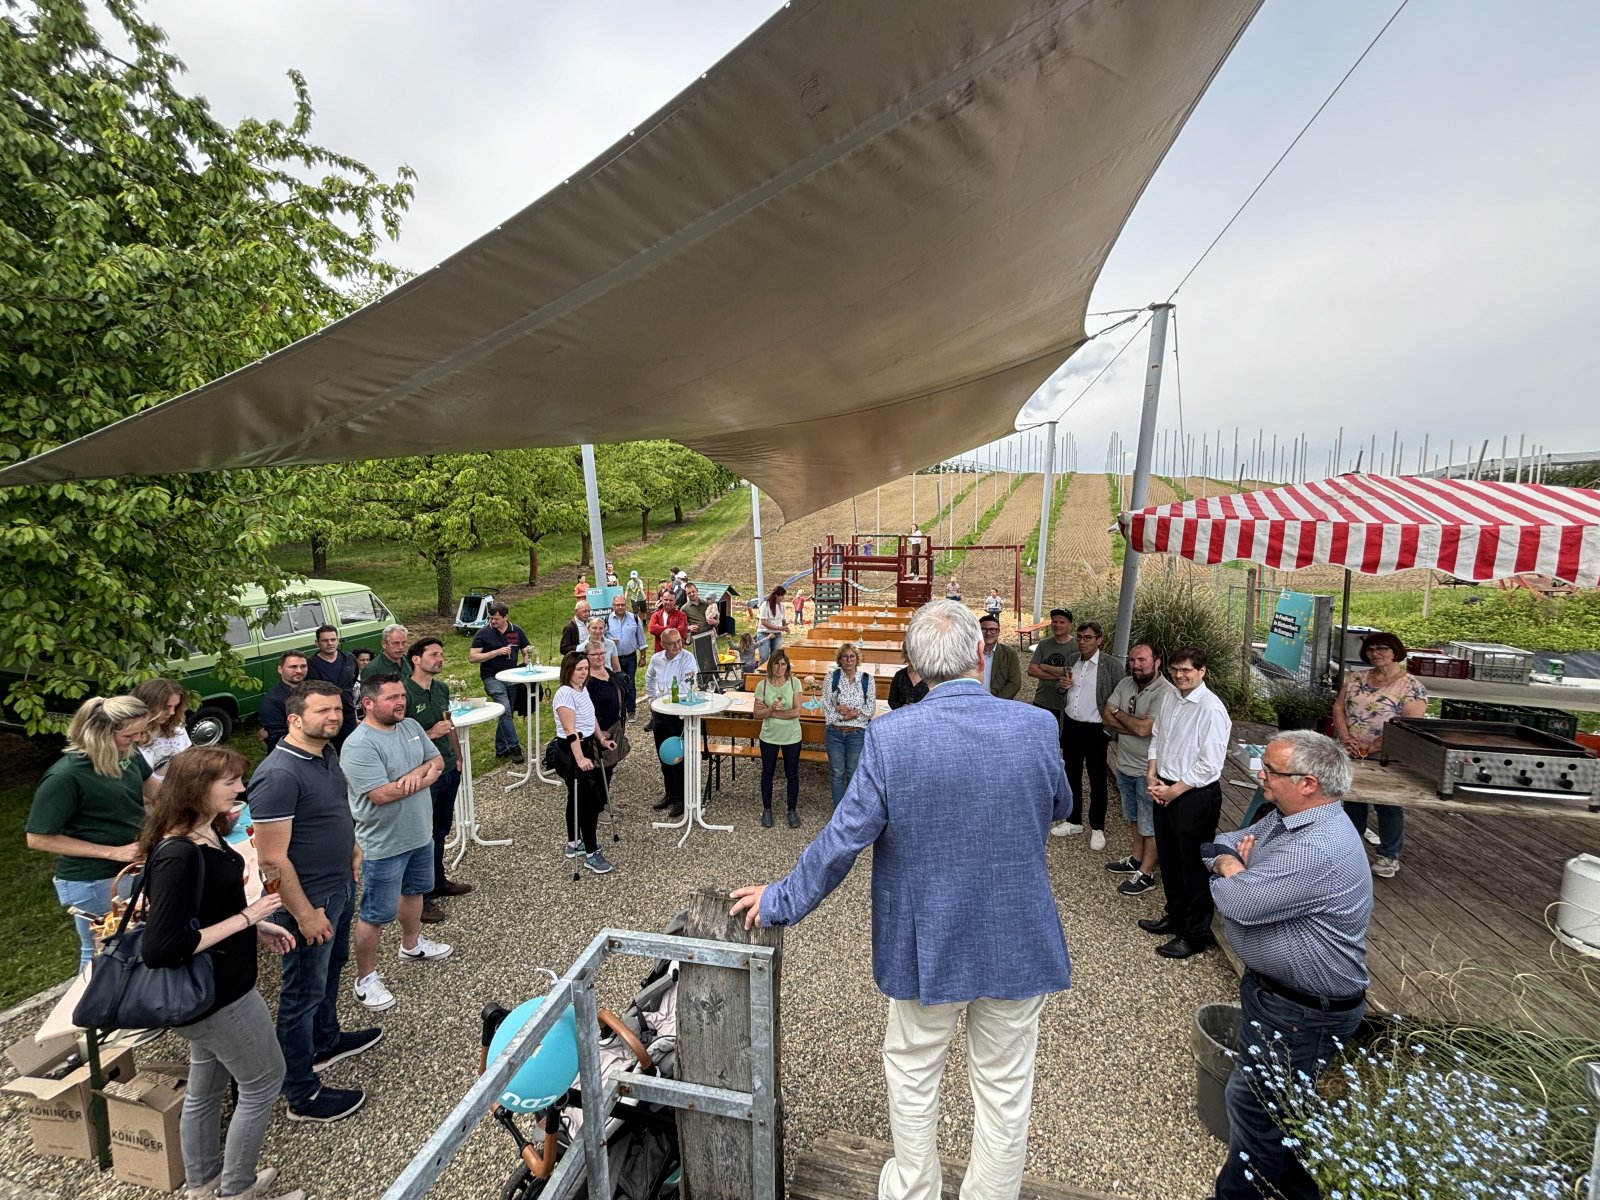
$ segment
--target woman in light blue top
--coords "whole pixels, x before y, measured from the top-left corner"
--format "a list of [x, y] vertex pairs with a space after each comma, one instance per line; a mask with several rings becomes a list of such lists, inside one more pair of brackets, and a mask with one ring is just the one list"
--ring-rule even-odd
[[865, 729], [875, 710], [876, 698], [875, 685], [871, 676], [860, 669], [860, 653], [853, 643], [844, 643], [836, 653], [836, 667], [825, 679], [821, 700], [826, 723], [825, 742], [829, 762], [832, 803], [836, 807], [845, 793], [856, 769], [864, 742]]

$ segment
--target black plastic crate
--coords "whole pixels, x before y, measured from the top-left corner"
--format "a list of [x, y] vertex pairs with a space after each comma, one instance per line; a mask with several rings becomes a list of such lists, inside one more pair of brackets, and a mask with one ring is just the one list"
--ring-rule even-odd
[[1562, 710], [1455, 699], [1441, 700], [1441, 718], [1446, 719], [1480, 721], [1518, 724], [1567, 739], [1573, 739], [1577, 731], [1577, 715]]

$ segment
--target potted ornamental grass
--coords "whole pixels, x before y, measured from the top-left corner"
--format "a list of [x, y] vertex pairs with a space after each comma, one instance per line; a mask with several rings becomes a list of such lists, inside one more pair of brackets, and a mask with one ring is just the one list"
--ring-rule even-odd
[[1317, 684], [1308, 685], [1292, 680], [1280, 680], [1271, 685], [1269, 697], [1280, 730], [1316, 729], [1330, 717], [1333, 697], [1327, 689]]
[[[1397, 1023], [1366, 1045], [1342, 1048], [1338, 1059], [1314, 1082], [1269, 1049], [1239, 1063], [1284, 1130], [1288, 1144], [1327, 1200], [1557, 1200], [1577, 1194], [1571, 1168], [1552, 1155], [1552, 1119], [1544, 1104], [1475, 1065], [1465, 1051], [1420, 1040]], [[1253, 1178], [1265, 1198], [1281, 1196], [1270, 1179]]]

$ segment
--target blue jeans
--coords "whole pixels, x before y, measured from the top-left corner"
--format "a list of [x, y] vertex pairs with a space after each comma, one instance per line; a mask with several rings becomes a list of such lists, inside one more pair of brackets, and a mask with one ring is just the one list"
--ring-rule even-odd
[[330, 938], [315, 946], [307, 945], [293, 917], [284, 909], [272, 918], [296, 936], [296, 948], [284, 956], [276, 1029], [286, 1068], [283, 1090], [291, 1108], [309, 1101], [322, 1085], [311, 1067], [318, 1053], [332, 1050], [341, 1034], [336, 1011], [341, 975], [349, 956], [350, 930], [354, 905], [354, 881], [347, 881], [329, 897], [311, 903], [322, 908], [334, 931]]
[[[174, 1031], [190, 1043], [190, 1068], [180, 1122], [180, 1139], [188, 1187], [197, 1188], [221, 1174], [220, 1193], [232, 1196], [246, 1191], [257, 1179], [257, 1163], [274, 1105], [284, 1078], [284, 1058], [274, 1036], [272, 1018], [259, 991], [252, 989], [244, 996], [206, 1018]], [[230, 1079], [238, 1082], [238, 1098], [228, 1125], [225, 1149], [221, 1141], [221, 1109]]]
[[[1404, 810], [1401, 806], [1375, 804], [1380, 839], [1378, 853], [1381, 857], [1398, 860], [1404, 848], [1405, 816]], [[1368, 803], [1345, 802], [1343, 808], [1359, 832], [1365, 833], [1368, 819]]]
[[843, 797], [856, 770], [864, 742], [865, 729], [827, 725], [825, 732], [825, 747], [828, 756], [832, 804], [836, 808]]
[[1145, 774], [1130, 775], [1119, 770], [1114, 770], [1117, 789], [1121, 797], [1125, 819], [1136, 826], [1138, 833], [1145, 837], [1154, 837], [1154, 803], [1148, 791], [1148, 780]]
[[781, 647], [783, 634], [779, 632], [764, 632], [758, 634], [756, 640], [757, 663], [764, 666], [772, 653]]
[[[1252, 972], [1245, 973], [1240, 984], [1242, 1016], [1236, 1068], [1227, 1085], [1226, 1098], [1230, 1127], [1229, 1155], [1216, 1181], [1216, 1200], [1259, 1200], [1265, 1193], [1288, 1200], [1317, 1200], [1319, 1191], [1291, 1150], [1283, 1145], [1283, 1135], [1265, 1106], [1269, 1098], [1277, 1103], [1265, 1081], [1255, 1078], [1244, 1066], [1255, 1060], [1250, 1047], [1259, 1047], [1261, 1056], [1274, 1055], [1292, 1079], [1300, 1070], [1315, 1079], [1359, 1027], [1366, 1005], [1339, 1012], [1327, 1012], [1300, 1004], [1263, 988]], [[1262, 1180], [1277, 1190], [1268, 1192]], [[1247, 1169], [1255, 1179], [1244, 1177]]]
[[509, 685], [492, 677], [482, 680], [485, 694], [489, 699], [503, 705], [505, 710], [498, 720], [495, 733], [495, 751], [497, 756], [506, 756], [521, 748], [516, 726], [516, 719], [522, 711], [514, 707], [510, 698]]
[[[53, 884], [59, 901], [65, 909], [75, 907], [102, 916], [110, 909], [110, 900], [113, 878], [91, 881], [78, 881], [53, 878]], [[80, 968], [91, 960], [95, 951], [93, 935], [88, 921], [80, 917], [74, 917], [75, 928], [80, 941]]]
[[433, 871], [434, 842], [430, 841], [410, 851], [379, 859], [365, 858], [362, 870], [362, 886], [358, 914], [361, 921], [369, 925], [381, 926], [391, 923], [396, 917], [398, 904], [402, 896], [427, 895], [436, 886]]

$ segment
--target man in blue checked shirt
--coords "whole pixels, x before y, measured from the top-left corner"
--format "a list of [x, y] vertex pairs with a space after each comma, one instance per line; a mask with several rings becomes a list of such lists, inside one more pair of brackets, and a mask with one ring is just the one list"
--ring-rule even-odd
[[636, 709], [636, 680], [639, 656], [646, 643], [646, 635], [643, 623], [638, 616], [629, 611], [627, 600], [621, 593], [613, 597], [607, 620], [607, 634], [615, 642], [619, 661], [621, 684], [625, 710], [628, 717], [634, 717]]
[[830, 821], [786, 878], [767, 886], [736, 889], [733, 913], [765, 926], [798, 923], [840, 883], [862, 850], [872, 846], [873, 968], [876, 984], [890, 998], [883, 1052], [894, 1155], [882, 1168], [878, 1195], [886, 1200], [938, 1200], [942, 1183], [937, 1145], [939, 1085], [950, 1040], [964, 1014], [974, 1107], [973, 1144], [961, 1195], [972, 1200], [1017, 1196], [1024, 1165], [1039, 1019], [1046, 995], [1071, 985], [1068, 953], [1046, 867], [1045, 848], [1051, 824], [1069, 814], [1073, 797], [1062, 769], [1055, 716], [990, 695], [981, 678], [982, 635], [975, 616], [959, 602], [941, 601], [919, 608], [906, 633], [906, 656], [931, 689], [925, 699], [871, 722], [858, 766]]
[[1353, 780], [1347, 753], [1331, 739], [1309, 730], [1283, 733], [1265, 748], [1259, 773], [1262, 790], [1276, 808], [1246, 830], [1224, 833], [1201, 851], [1211, 875], [1211, 893], [1230, 945], [1246, 968], [1240, 984], [1242, 1014], [1238, 1063], [1225, 1091], [1231, 1132], [1228, 1156], [1216, 1182], [1217, 1200], [1256, 1200], [1265, 1193], [1291, 1200], [1316, 1200], [1318, 1189], [1295, 1157], [1266, 1107], [1271, 1094], [1266, 1080], [1249, 1070], [1249, 1065], [1270, 1054], [1290, 1080], [1300, 1071], [1314, 1079], [1356, 1030], [1363, 1015], [1369, 978], [1365, 964], [1366, 936], [1373, 903], [1371, 875], [1358, 831], [1344, 816], [1341, 802]]

